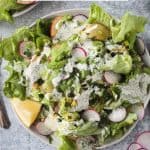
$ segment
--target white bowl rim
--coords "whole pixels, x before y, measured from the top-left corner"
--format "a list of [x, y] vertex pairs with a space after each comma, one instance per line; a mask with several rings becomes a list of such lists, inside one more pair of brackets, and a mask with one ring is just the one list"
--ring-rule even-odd
[[[41, 19], [54, 17], [61, 14], [61, 15], [66, 13], [70, 13], [74, 14], [73, 13], [77, 14], [86, 13], [86, 15], [89, 11], [89, 9], [87, 8], [76, 8], [72, 9], [68, 9], [56, 11], [50, 13], [42, 17], [38, 18], [40, 19], [41, 18]], [[120, 142], [128, 136], [135, 127], [137, 124], [139, 120], [137, 120], [128, 130], [120, 139], [117, 139], [109, 143], [107, 143], [101, 146], [96, 147], [96, 149], [101, 149], [111, 147], [111, 146]], [[16, 113], [15, 113], [21, 125], [32, 135], [33, 135], [38, 138], [44, 143], [51, 146], [51, 147], [55, 147], [55, 146], [49, 143], [48, 139], [44, 139], [46, 138], [43, 136], [42, 136], [36, 132], [31, 128], [27, 128], [22, 122], [19, 118]], [[144, 108], [146, 108], [146, 106], [147, 106], [150, 99], [150, 95], [149, 93], [148, 98], [145, 102], [144, 104]], [[35, 25], [36, 21], [35, 21], [28, 27], [31, 27]]]
[[30, 5], [23, 9], [23, 10], [15, 12], [12, 16], [15, 18], [25, 14], [26, 13], [30, 11], [40, 3], [41, 2], [37, 2], [35, 3]]

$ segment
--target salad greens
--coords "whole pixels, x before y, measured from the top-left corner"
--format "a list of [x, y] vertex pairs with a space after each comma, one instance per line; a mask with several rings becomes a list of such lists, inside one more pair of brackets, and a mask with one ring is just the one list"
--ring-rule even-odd
[[[138, 115], [132, 110], [132, 106], [141, 105], [143, 100], [149, 89], [149, 73], [150, 68], [145, 66], [134, 45], [138, 33], [143, 32], [147, 19], [143, 17], [134, 16], [130, 13], [126, 13], [120, 20], [114, 18], [100, 7], [95, 4], [91, 4], [90, 13], [88, 19], [83, 15], [71, 16], [70, 14], [65, 16], [47, 19], [40, 19], [31, 27], [23, 27], [15, 32], [11, 37], [4, 39], [0, 42], [0, 58], [7, 60], [6, 69], [10, 75], [5, 82], [4, 87], [4, 93], [7, 97], [12, 98], [17, 97], [21, 100], [31, 99], [42, 104], [42, 108], [36, 122], [44, 123], [46, 130], [54, 131], [48, 137], [56, 136], [60, 142], [58, 149], [61, 150], [91, 149], [95, 146], [101, 146], [111, 139], [122, 136], [132, 125], [138, 119]], [[135, 87], [140, 89], [134, 91]]]
[[22, 3], [18, 1], [20, 0], [0, 0], [0, 21], [14, 22], [13, 21], [13, 16], [12, 16], [15, 12], [20, 11], [26, 8], [29, 4], [20, 4]]

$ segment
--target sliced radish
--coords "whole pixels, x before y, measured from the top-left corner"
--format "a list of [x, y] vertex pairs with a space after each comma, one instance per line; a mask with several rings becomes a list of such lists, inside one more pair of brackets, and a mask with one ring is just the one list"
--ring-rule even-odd
[[83, 119], [85, 119], [85, 120], [94, 122], [95, 121], [100, 121], [100, 115], [94, 110], [90, 110], [92, 109], [88, 110], [85, 110], [82, 115]]
[[135, 141], [141, 145], [144, 146], [142, 147], [148, 150], [150, 149], [150, 131], [145, 131], [141, 133], [140, 133]]
[[150, 67], [150, 52], [149, 51], [145, 45], [144, 41], [140, 38], [137, 38], [135, 44], [136, 47], [138, 52], [142, 59], [145, 65], [148, 65], [146, 66]]
[[124, 107], [120, 107], [112, 111], [111, 115], [110, 113], [108, 117], [110, 121], [115, 122], [119, 122], [125, 119], [127, 113], [125, 108]]
[[136, 113], [139, 119], [140, 120], [141, 120], [145, 117], [144, 116], [145, 113], [143, 104], [134, 104], [136, 105], [132, 105], [131, 110], [132, 112]]
[[77, 14], [79, 15], [75, 15], [73, 18], [73, 20], [80, 22], [85, 22], [87, 20], [87, 16], [82, 14]]
[[58, 128], [58, 117], [57, 116], [53, 114], [49, 114], [47, 118], [45, 119], [44, 123], [46, 127], [52, 131], [56, 131]]
[[73, 49], [72, 56], [75, 58], [79, 58], [86, 57], [87, 56], [87, 52], [82, 48], [80, 47], [76, 47], [78, 48]]
[[27, 5], [35, 3], [37, 0], [17, 0], [17, 3], [20, 4]]
[[21, 56], [27, 59], [31, 59], [33, 55], [33, 51], [34, 52], [36, 48], [34, 43], [31, 41], [23, 41], [21, 42], [20, 43], [19, 48], [19, 52]]
[[36, 130], [37, 130], [39, 134], [43, 135], [47, 136], [45, 135], [50, 135], [52, 132], [50, 129], [45, 126], [44, 122], [38, 122], [36, 125]]
[[104, 73], [104, 77], [107, 83], [112, 84], [118, 83], [121, 79], [121, 75], [116, 73], [112, 71], [107, 71]]
[[137, 150], [143, 147], [138, 143], [134, 142], [130, 144], [127, 150]]

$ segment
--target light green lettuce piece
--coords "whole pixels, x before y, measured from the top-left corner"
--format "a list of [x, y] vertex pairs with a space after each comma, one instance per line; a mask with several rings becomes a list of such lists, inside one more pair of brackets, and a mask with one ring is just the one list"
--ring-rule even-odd
[[13, 20], [12, 16], [10, 14], [7, 10], [0, 9], [0, 20], [9, 21], [7, 22], [12, 22]]
[[6, 60], [11, 61], [21, 59], [21, 56], [19, 54], [19, 43], [25, 39], [33, 40], [34, 36], [34, 33], [27, 27], [23, 27], [19, 29], [10, 37], [5, 39], [0, 42], [0, 58], [2, 58], [2, 57]]
[[85, 136], [96, 135], [100, 133], [101, 131], [101, 129], [99, 129], [98, 124], [98, 122], [88, 122], [76, 128], [73, 132], [74, 135], [81, 136]]
[[76, 150], [76, 147], [75, 142], [74, 142], [70, 139], [65, 136], [61, 136], [60, 139], [61, 137], [61, 143], [62, 143], [58, 149], [59, 150]]
[[132, 48], [137, 34], [144, 31], [144, 27], [147, 22], [147, 19], [145, 17], [132, 15], [131, 13], [127, 12], [121, 19], [118, 23], [111, 26], [112, 36], [113, 41], [116, 42], [120, 42], [125, 40], [129, 42], [130, 47]]
[[122, 54], [124, 55], [118, 55], [120, 54], [117, 55], [111, 59], [110, 60], [106, 60], [106, 64], [104, 66], [103, 65], [101, 69], [104, 70], [111, 70], [117, 73], [127, 74], [131, 71], [132, 67], [132, 59], [130, 55], [126, 53]]
[[92, 4], [90, 8], [90, 12], [88, 20], [89, 23], [99, 23], [103, 24], [108, 27], [110, 27], [111, 22], [113, 18], [104, 10], [99, 6], [95, 4]]
[[50, 68], [53, 69], [59, 70], [60, 69], [67, 63], [67, 58], [69, 58], [71, 54], [71, 49], [67, 42], [64, 42], [62, 43], [56, 47], [52, 49], [51, 56], [51, 61], [49, 65]]

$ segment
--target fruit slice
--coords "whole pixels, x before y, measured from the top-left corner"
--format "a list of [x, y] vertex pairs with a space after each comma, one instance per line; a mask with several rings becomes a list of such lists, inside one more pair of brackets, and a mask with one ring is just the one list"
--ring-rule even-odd
[[130, 144], [127, 150], [137, 150], [143, 147], [138, 143], [134, 142]]
[[96, 121], [100, 121], [100, 115], [94, 110], [89, 110], [91, 109], [87, 110], [84, 111], [82, 116], [83, 118], [84, 119], [88, 121], [92, 121], [90, 122]]
[[74, 16], [73, 19], [74, 20], [78, 21], [79, 22], [85, 22], [87, 20], [87, 16], [83, 14], [78, 14]]
[[121, 79], [121, 75], [116, 73], [112, 71], [107, 71], [104, 73], [104, 77], [107, 83], [111, 84], [115, 84], [119, 82]]
[[111, 114], [109, 114], [109, 120], [113, 122], [119, 122], [125, 119], [127, 113], [125, 108], [124, 107], [120, 107], [118, 108], [113, 110]]
[[87, 55], [86, 49], [85, 51], [83, 48], [79, 47], [76, 48], [74, 48], [72, 52], [72, 56], [75, 58], [80, 58], [88, 56]]
[[14, 108], [17, 114], [24, 124], [25, 126], [30, 127], [37, 117], [40, 111], [41, 105], [39, 102], [37, 102], [30, 100], [26, 100], [22, 101], [16, 98], [15, 98], [11, 101]]
[[62, 18], [62, 16], [59, 16], [55, 17], [52, 21], [50, 28], [50, 33], [51, 37], [54, 37], [55, 36], [57, 32], [56, 25]]
[[148, 150], [149, 150], [150, 146], [150, 131], [143, 131], [145, 132], [140, 133], [135, 141], [141, 145], [144, 147], [142, 148], [144, 148]]
[[52, 132], [50, 129], [45, 126], [44, 122], [38, 122], [36, 125], [36, 130], [37, 130], [39, 134], [44, 135], [50, 135]]

